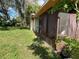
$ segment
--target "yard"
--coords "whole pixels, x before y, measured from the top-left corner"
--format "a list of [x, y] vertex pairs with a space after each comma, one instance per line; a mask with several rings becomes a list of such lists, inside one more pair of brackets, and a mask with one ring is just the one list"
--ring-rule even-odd
[[10, 30], [6, 29], [6, 31], [4, 28], [4, 30], [0, 28], [0, 59], [53, 59], [51, 58], [55, 59], [56, 59], [56, 58], [55, 54], [51, 54], [54, 52], [50, 52], [53, 50], [51, 49], [47, 47], [46, 48], [47, 44], [44, 44], [44, 41], [40, 40], [39, 40], [36, 38], [35, 37], [34, 33], [31, 31], [27, 29], [13, 29], [11, 28]]
[[[40, 40], [36, 38], [35, 37], [34, 33], [31, 31], [27, 29], [12, 29], [8, 30], [0, 30], [0, 59], [59, 59], [60, 57], [53, 52], [50, 46], [46, 45], [48, 44], [42, 40]], [[74, 54], [73, 58], [74, 59], [74, 58], [77, 59], [78, 56], [79, 58], [79, 54], [75, 52], [75, 56]], [[76, 51], [78, 52], [77, 49]]]
[[36, 56], [31, 53], [34, 52], [27, 47], [31, 44], [32, 44], [34, 37], [35, 36], [31, 31], [24, 29], [20, 30], [22, 29], [16, 29], [14, 30], [0, 30], [0, 59], [39, 59], [39, 56]]

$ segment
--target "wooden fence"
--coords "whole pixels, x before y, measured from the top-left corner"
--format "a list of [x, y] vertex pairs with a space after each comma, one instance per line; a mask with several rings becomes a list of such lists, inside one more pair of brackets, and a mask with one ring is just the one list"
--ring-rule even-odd
[[76, 21], [76, 14], [68, 13], [59, 13], [59, 16], [57, 29], [58, 31], [57, 32], [58, 36], [69, 36], [69, 37], [78, 39], [79, 37], [79, 22]]

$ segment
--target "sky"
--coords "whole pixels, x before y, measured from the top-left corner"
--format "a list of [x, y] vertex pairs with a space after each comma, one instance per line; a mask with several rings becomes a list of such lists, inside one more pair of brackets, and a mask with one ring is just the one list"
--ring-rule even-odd
[[[9, 7], [8, 10], [8, 15], [9, 15], [11, 19], [16, 18], [18, 15], [18, 11], [17, 13], [15, 8], [13, 8]], [[4, 16], [2, 15], [4, 14], [0, 13], [1, 16]], [[1, 12], [1, 8], [0, 10]]]
[[16, 18], [17, 15], [18, 17], [18, 13], [17, 13], [15, 8], [13, 8], [9, 7], [8, 9], [8, 13], [11, 19]]
[[44, 2], [43, 0], [39, 0], [38, 2], [40, 6], [41, 5], [42, 6]]

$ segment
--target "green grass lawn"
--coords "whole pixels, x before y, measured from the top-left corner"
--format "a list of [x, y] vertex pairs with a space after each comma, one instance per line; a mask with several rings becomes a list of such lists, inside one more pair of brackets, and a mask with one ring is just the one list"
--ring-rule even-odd
[[[54, 53], [51, 48], [52, 47], [48, 47], [47, 44], [43, 44], [45, 43], [47, 43], [42, 40], [37, 39], [39, 38], [35, 38], [35, 36], [33, 32], [27, 29], [11, 29], [9, 30], [0, 30], [0, 59], [60, 59], [60, 57], [58, 55], [54, 54]], [[79, 59], [76, 57], [79, 57], [79, 50], [78, 48], [75, 52], [74, 50], [73, 57], [72, 59]]]
[[41, 58], [37, 55], [36, 57], [33, 53], [32, 54], [33, 50], [31, 50], [27, 47], [33, 43], [33, 38], [34, 40], [35, 36], [31, 31], [25, 29], [19, 30], [21, 29], [16, 29], [14, 30], [3, 30], [5, 31], [0, 30], [0, 59], [39, 59]]

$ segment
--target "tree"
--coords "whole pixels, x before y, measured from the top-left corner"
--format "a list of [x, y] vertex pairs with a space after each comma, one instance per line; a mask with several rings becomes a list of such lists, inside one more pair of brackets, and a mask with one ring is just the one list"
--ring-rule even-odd
[[26, 21], [28, 26], [30, 26], [30, 17], [32, 13], [37, 13], [37, 11], [38, 11], [40, 7], [37, 1], [35, 3], [31, 4], [29, 4], [26, 10]]
[[[27, 16], [30, 16], [30, 15], [28, 15], [28, 13], [30, 10], [34, 10], [34, 8], [36, 9], [37, 7], [36, 6], [33, 8], [29, 10], [28, 9], [30, 5], [33, 7], [36, 3], [38, 0], [24, 0], [22, 1], [22, 0], [15, 0], [15, 3], [16, 3], [16, 8], [18, 10], [19, 14], [20, 14], [22, 21], [21, 21], [21, 26], [26, 27], [27, 26], [27, 19], [26, 18], [27, 18]], [[32, 5], [34, 5], [32, 6]], [[31, 4], [32, 4], [32, 5]]]
[[0, 5], [1, 11], [0, 12], [4, 14], [2, 15], [5, 15], [5, 20], [8, 19], [9, 19], [8, 11], [8, 7], [6, 5], [5, 1], [1, 0], [0, 1]]
[[2, 18], [6, 20], [10, 19], [9, 15], [8, 14], [8, 8], [11, 7], [15, 7], [16, 8], [16, 12], [17, 10], [19, 14], [21, 19], [21, 26], [26, 26], [26, 19], [27, 15], [26, 11], [29, 11], [27, 9], [29, 4], [33, 4], [39, 0], [0, 0], [0, 9], [1, 7], [2, 11], [0, 11], [5, 17], [1, 16]]

